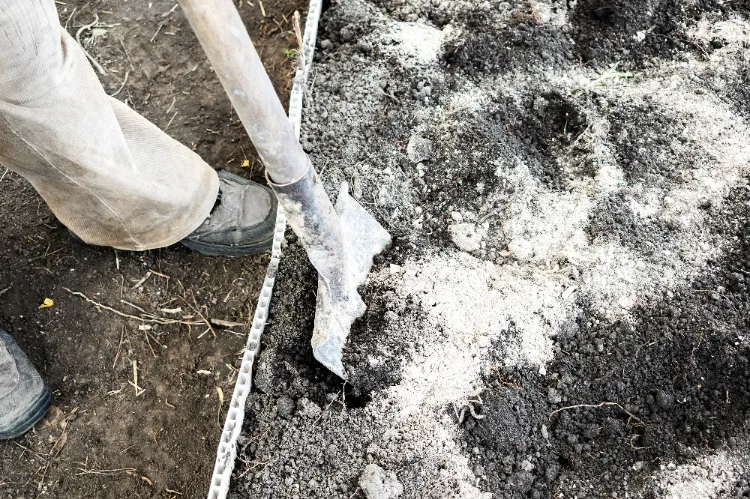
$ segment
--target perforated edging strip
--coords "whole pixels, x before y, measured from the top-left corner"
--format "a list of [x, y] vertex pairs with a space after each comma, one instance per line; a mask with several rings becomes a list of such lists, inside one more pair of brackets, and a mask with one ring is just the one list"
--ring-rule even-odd
[[[247, 340], [242, 361], [218, 447], [217, 456], [207, 499], [226, 499], [237, 453], [237, 440], [241, 432], [245, 411], [245, 403], [252, 386], [252, 372], [254, 360], [260, 348], [260, 338], [265, 328], [277, 270], [282, 255], [281, 246], [286, 227], [286, 217], [280, 205], [277, 212], [271, 259], [268, 266]], [[319, 19], [321, 14], [322, 0], [311, 0], [309, 4], [302, 47], [302, 56], [298, 59], [306, 64], [297, 70], [290, 97], [289, 118], [299, 139], [304, 91], [307, 79], [312, 63]]]

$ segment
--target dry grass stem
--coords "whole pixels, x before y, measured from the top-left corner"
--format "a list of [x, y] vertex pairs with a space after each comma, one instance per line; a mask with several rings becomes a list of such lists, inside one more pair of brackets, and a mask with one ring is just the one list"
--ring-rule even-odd
[[206, 321], [204, 317], [202, 321], [196, 321], [172, 319], [160, 317], [149, 313], [139, 316], [128, 314], [93, 300], [81, 292], [73, 291], [66, 287], [61, 288], [71, 294], [81, 298], [98, 308], [106, 310], [116, 314], [122, 317], [148, 323], [153, 323], [165, 325], [174, 324], [179, 324], [191, 326], [204, 324]]

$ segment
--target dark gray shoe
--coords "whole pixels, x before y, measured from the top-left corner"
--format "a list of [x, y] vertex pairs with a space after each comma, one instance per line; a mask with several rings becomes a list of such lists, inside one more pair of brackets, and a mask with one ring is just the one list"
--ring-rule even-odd
[[[278, 205], [276, 197], [272, 190], [264, 186], [222, 170], [217, 173], [220, 181], [220, 190], [216, 204], [211, 213], [201, 226], [180, 242], [189, 248], [209, 256], [239, 256], [264, 252], [272, 247]], [[85, 244], [73, 231], [67, 229], [72, 238], [81, 244]]]
[[51, 404], [51, 395], [46, 385], [39, 374], [28, 359], [15, 342], [6, 332], [0, 329], [0, 440], [12, 439], [24, 434], [45, 415]]
[[217, 256], [238, 256], [263, 252], [271, 248], [273, 240], [277, 208], [277, 198], [269, 188], [225, 171], [218, 172], [220, 183], [220, 191], [217, 203], [210, 215], [202, 225], [181, 242], [187, 247], [206, 255]]

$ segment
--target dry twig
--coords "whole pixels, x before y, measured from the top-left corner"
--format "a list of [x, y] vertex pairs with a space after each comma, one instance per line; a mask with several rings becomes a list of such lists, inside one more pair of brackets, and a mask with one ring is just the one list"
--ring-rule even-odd
[[[120, 87], [112, 94], [109, 95], [112, 97], [114, 97], [118, 95], [124, 88], [129, 76], [129, 71], [126, 71], [124, 78]], [[119, 266], [118, 264], [118, 268], [119, 270]]]
[[215, 338], [217, 336], [215, 331], [211, 323], [206, 317], [200, 310], [192, 290], [189, 290], [195, 306], [191, 305], [187, 300], [183, 299], [186, 305], [192, 309], [203, 321]]
[[115, 369], [121, 351], [121, 347], [123, 342], [125, 328], [123, 324], [123, 326], [121, 331], [121, 335], [117, 350], [112, 369]]
[[134, 387], [135, 391], [136, 397], [140, 396], [141, 394], [145, 392], [145, 389], [138, 387], [138, 376], [137, 361], [133, 359], [132, 363], [133, 371], [133, 381], [128, 381], [129, 384]]
[[649, 425], [643, 421], [639, 418], [630, 412], [626, 410], [623, 406], [618, 403], [612, 402], [602, 402], [598, 404], [581, 404], [570, 406], [563, 407], [554, 411], [549, 414], [549, 420], [554, 415], [560, 412], [567, 410], [579, 408], [591, 408], [612, 407], [616, 407], [627, 414], [630, 418], [634, 420], [639, 424], [645, 426]]
[[93, 65], [101, 75], [105, 75], [106, 71], [85, 49], [82, 44], [80, 38], [81, 33], [86, 30], [89, 30], [97, 24], [99, 23], [99, 18], [98, 13], [94, 12], [95, 20], [91, 23], [87, 25], [81, 26], [76, 33], [76, 39], [79, 44], [87, 57]]
[[299, 67], [304, 71], [307, 67], [305, 59], [305, 54], [303, 42], [303, 37], [300, 24], [300, 16], [299, 11], [295, 11], [293, 18], [293, 24], [298, 46], [298, 54]]
[[164, 318], [148, 313], [141, 316], [137, 316], [125, 313], [121, 311], [93, 300], [81, 292], [73, 291], [66, 287], [61, 288], [71, 294], [80, 297], [94, 306], [114, 313], [122, 317], [136, 320], [142, 322], [153, 323], [165, 325], [174, 324], [179, 324], [191, 326], [205, 324], [205, 317], [203, 321], [204, 322], [183, 320]]

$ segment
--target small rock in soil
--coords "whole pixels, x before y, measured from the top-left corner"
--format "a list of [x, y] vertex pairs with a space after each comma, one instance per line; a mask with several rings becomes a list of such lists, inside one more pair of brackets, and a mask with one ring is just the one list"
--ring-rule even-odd
[[674, 405], [674, 398], [671, 394], [666, 392], [662, 390], [656, 391], [656, 402], [659, 407], [664, 410], [670, 410]]
[[277, 410], [279, 415], [285, 418], [291, 417], [294, 411], [295, 407], [295, 401], [288, 397], [281, 397], [277, 402]]
[[359, 479], [359, 485], [368, 499], [391, 499], [400, 497], [403, 493], [403, 486], [398, 480], [394, 472], [388, 473], [382, 468], [375, 464], [366, 465], [366, 467]]
[[307, 398], [303, 398], [298, 401], [299, 408], [298, 411], [300, 415], [309, 418], [317, 418], [322, 412], [319, 406]]
[[431, 159], [432, 153], [433, 145], [431, 140], [422, 137], [418, 135], [412, 135], [409, 140], [407, 147], [407, 156], [414, 164]]
[[475, 225], [470, 223], [457, 223], [450, 226], [449, 229], [452, 241], [463, 251], [470, 252], [477, 251], [481, 248], [481, 244], [483, 237], [483, 233], [479, 231]]
[[533, 247], [530, 242], [523, 239], [513, 239], [508, 245], [508, 249], [517, 259], [522, 261], [529, 260], [534, 254]]

